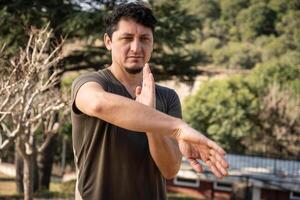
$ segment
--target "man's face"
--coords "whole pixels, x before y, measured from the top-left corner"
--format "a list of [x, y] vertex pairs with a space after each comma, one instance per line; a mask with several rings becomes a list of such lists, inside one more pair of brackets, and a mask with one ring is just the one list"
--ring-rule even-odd
[[153, 34], [151, 29], [135, 22], [134, 20], [130, 19], [121, 19], [118, 24], [117, 29], [112, 35], [111, 39], [107, 34], [104, 39], [106, 46], [111, 51], [112, 57], [112, 62], [120, 67], [124, 68], [128, 73], [135, 74], [141, 72], [144, 64], [150, 60], [151, 55], [153, 48]]

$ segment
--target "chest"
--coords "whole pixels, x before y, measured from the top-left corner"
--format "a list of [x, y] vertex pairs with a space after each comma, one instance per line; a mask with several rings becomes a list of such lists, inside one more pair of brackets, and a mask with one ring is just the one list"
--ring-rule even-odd
[[[107, 91], [108, 92], [122, 96], [130, 99], [135, 100], [133, 97], [134, 95], [129, 93], [131, 93], [133, 92], [129, 92], [127, 88], [125, 88], [125, 86], [117, 84], [112, 83], [112, 84], [108, 86]], [[156, 105], [156, 109], [160, 111], [160, 112], [167, 113], [168, 109], [168, 104], [166, 96], [156, 88], [155, 91], [155, 97]]]

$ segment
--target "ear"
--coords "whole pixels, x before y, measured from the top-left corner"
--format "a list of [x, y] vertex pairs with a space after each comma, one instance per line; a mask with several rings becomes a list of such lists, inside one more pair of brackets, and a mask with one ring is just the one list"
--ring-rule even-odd
[[107, 33], [105, 33], [104, 36], [104, 42], [106, 47], [110, 52], [111, 50], [111, 41], [112, 43], [111, 39]]

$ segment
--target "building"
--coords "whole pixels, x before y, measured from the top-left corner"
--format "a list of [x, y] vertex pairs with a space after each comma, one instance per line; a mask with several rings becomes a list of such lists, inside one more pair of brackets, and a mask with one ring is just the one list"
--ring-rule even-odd
[[228, 154], [227, 159], [230, 164], [229, 172], [229, 176], [219, 180], [205, 168], [204, 173], [198, 174], [189, 165], [187, 160], [183, 160], [181, 168], [176, 178], [168, 181], [168, 190], [172, 192], [180, 192], [199, 199], [228, 199], [275, 200], [300, 200], [300, 161], [288, 160], [283, 160], [268, 158], [253, 156], [247, 156]]

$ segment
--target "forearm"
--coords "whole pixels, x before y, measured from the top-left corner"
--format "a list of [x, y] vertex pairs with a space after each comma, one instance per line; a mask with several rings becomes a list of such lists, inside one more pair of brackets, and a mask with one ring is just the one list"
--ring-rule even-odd
[[96, 107], [92, 111], [91, 115], [99, 118], [123, 128], [135, 131], [144, 132], [158, 133], [162, 135], [168, 136], [172, 136], [180, 127], [180, 125], [184, 123], [182, 120], [169, 116], [152, 108], [127, 98], [117, 95], [105, 92], [97, 93], [99, 100]]
[[146, 133], [147, 135], [149, 146], [150, 152], [152, 157], [159, 169], [163, 176], [168, 179], [174, 178], [180, 168], [182, 156], [179, 149], [177, 142], [177, 141], [172, 138], [151, 133]]

